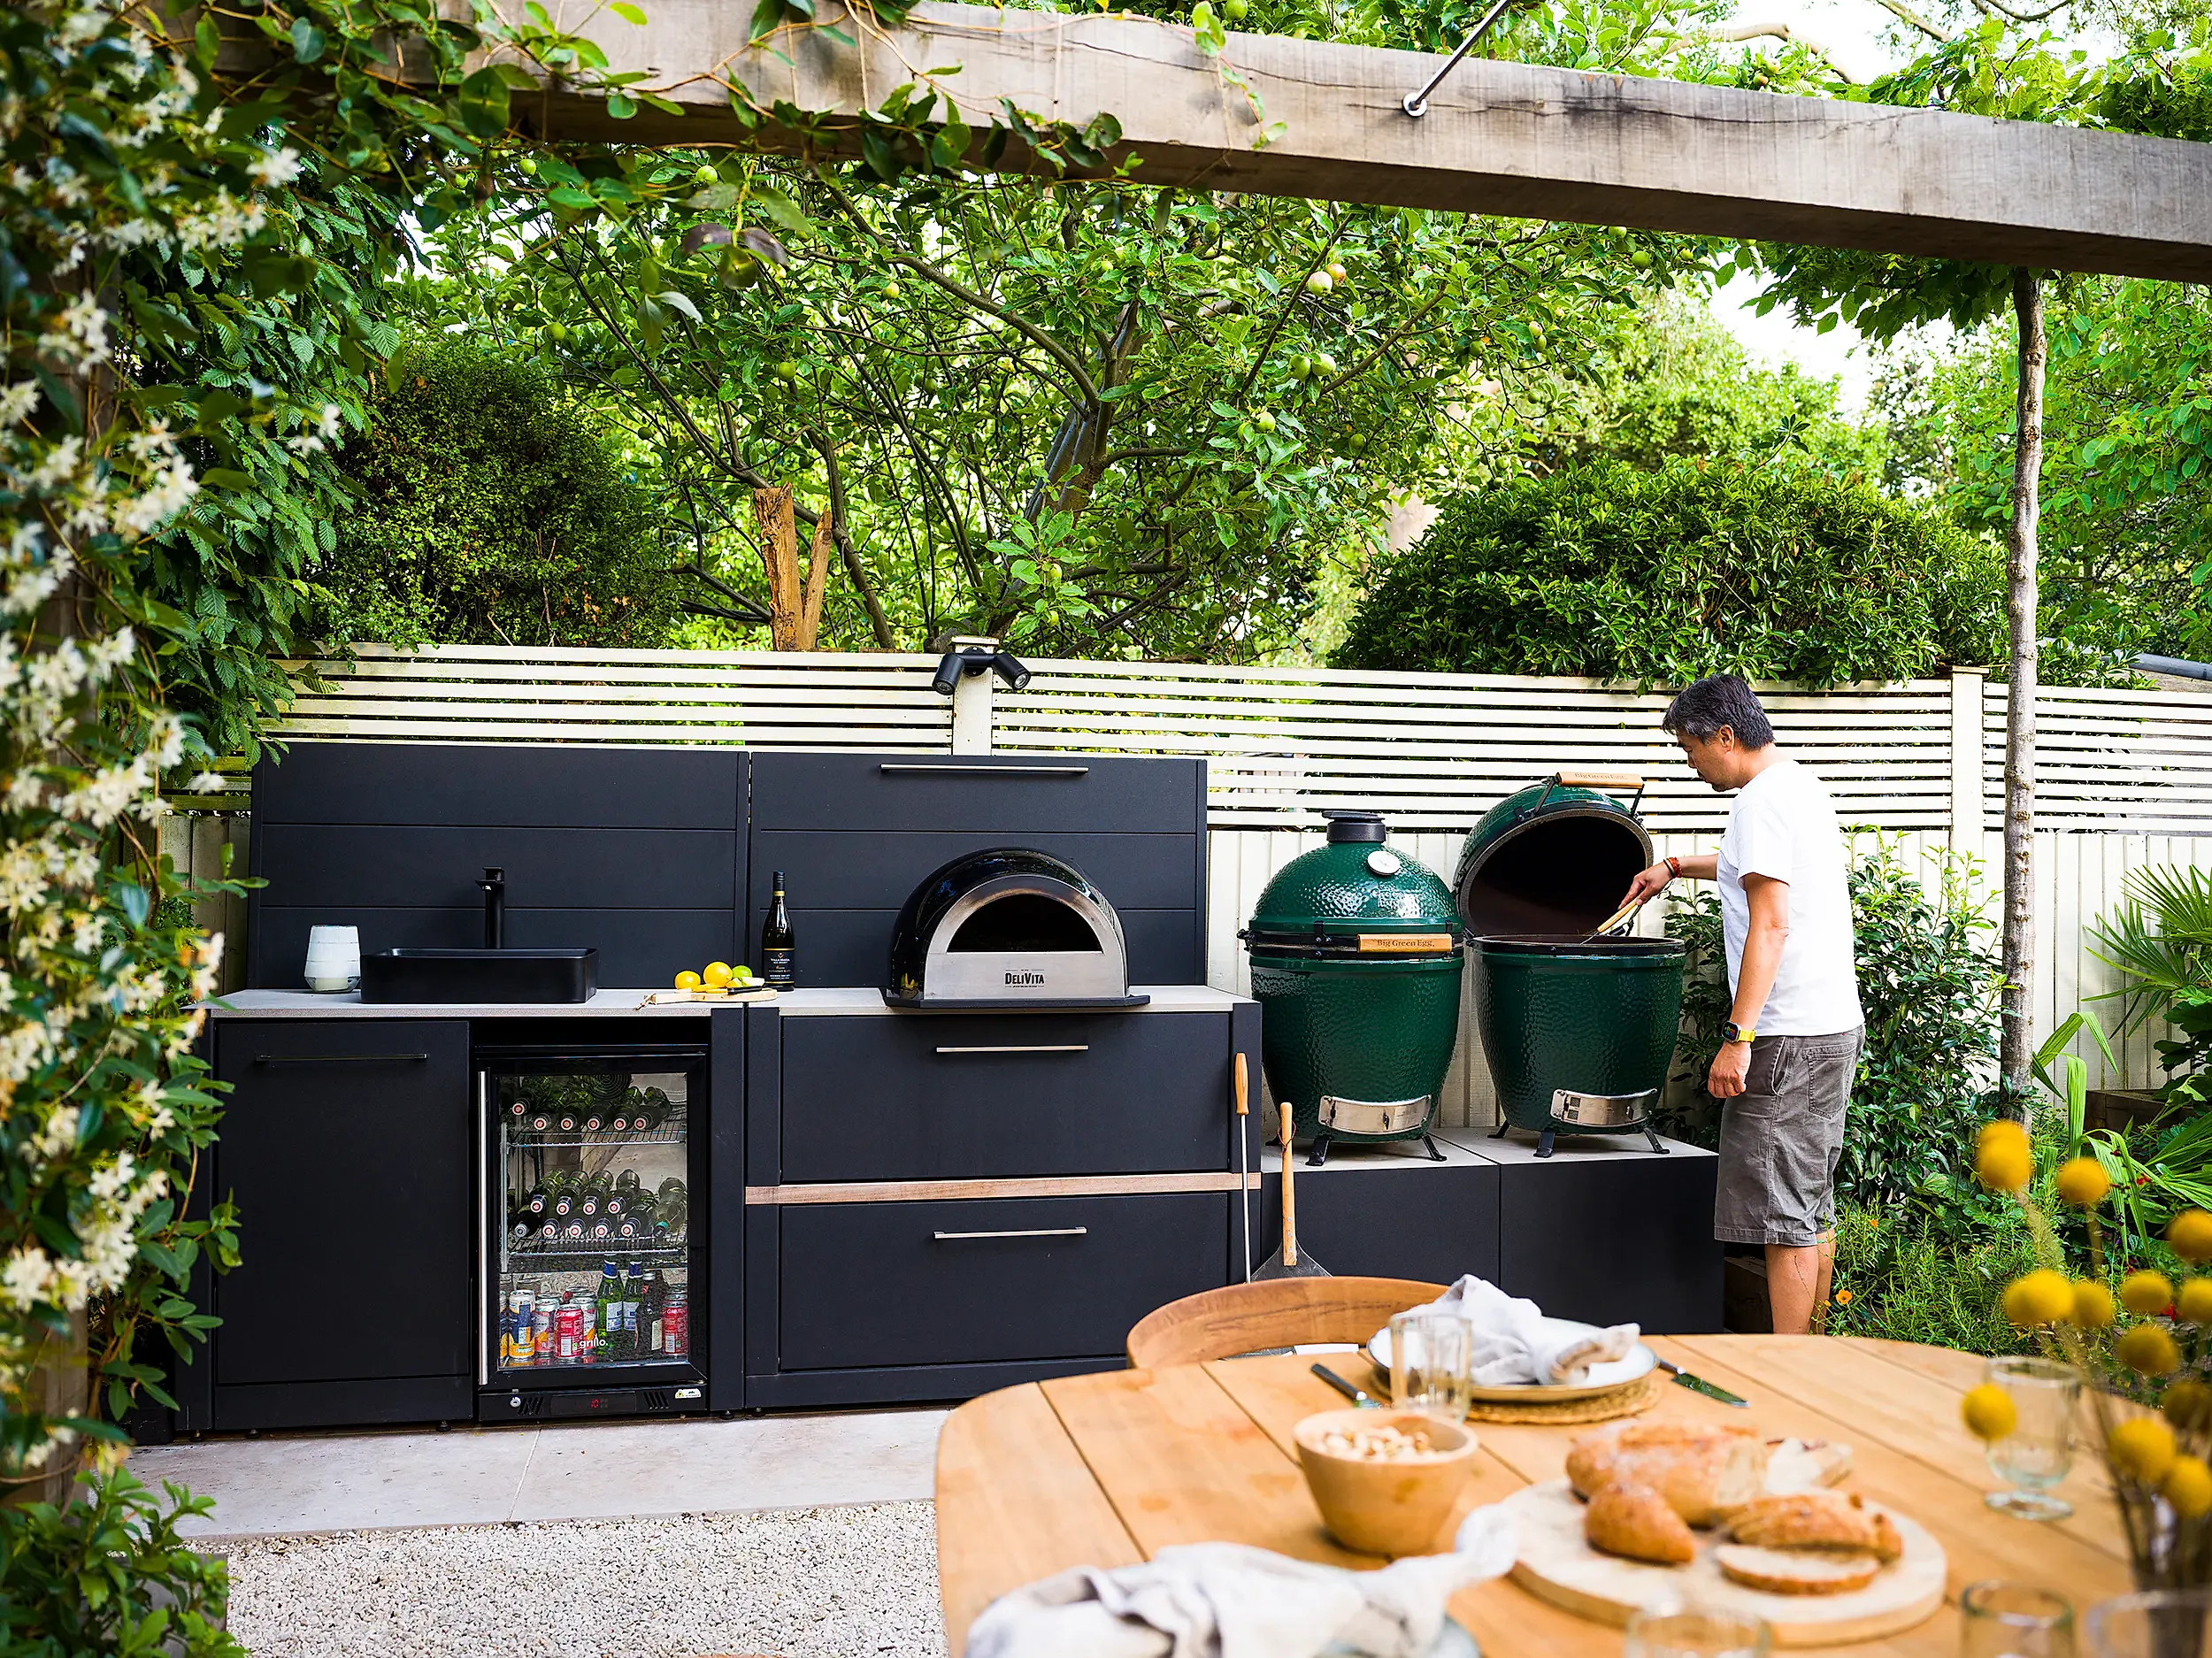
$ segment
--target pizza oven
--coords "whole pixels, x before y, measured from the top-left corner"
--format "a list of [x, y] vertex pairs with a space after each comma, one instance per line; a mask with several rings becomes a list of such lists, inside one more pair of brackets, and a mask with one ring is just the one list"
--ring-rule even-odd
[[922, 1009], [1123, 1008], [1144, 1005], [1149, 997], [1130, 993], [1126, 951], [1121, 923], [1110, 902], [1079, 870], [1058, 857], [1031, 848], [1009, 847], [971, 852], [940, 866], [908, 896], [894, 927], [884, 999], [892, 1007]]

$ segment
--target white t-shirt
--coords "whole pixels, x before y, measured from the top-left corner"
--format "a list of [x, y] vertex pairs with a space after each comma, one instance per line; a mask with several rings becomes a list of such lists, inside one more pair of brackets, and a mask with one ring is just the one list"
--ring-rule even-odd
[[1855, 983], [1854, 933], [1847, 886], [1846, 853], [1832, 801], [1822, 783], [1786, 756], [1770, 764], [1737, 794], [1717, 859], [1728, 978], [1732, 994], [1738, 984], [1749, 919], [1749, 901], [1741, 879], [1746, 874], [1764, 875], [1787, 883], [1789, 931], [1772, 988], [1754, 1027], [1759, 1035], [1828, 1035], [1849, 1031], [1863, 1024]]

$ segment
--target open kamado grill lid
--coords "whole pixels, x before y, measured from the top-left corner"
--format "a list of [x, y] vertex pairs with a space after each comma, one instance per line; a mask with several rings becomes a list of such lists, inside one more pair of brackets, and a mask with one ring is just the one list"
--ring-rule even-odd
[[[1487, 812], [1464, 841], [1452, 886], [1456, 911], [1471, 934], [1486, 940], [1506, 938], [1557, 944], [1582, 939], [1616, 910], [1636, 874], [1655, 861], [1651, 840], [1632, 805], [1604, 791], [1609, 788], [1642, 789], [1640, 778], [1568, 771], [1517, 791]], [[1609, 947], [1601, 943], [1587, 947], [1594, 955]]]

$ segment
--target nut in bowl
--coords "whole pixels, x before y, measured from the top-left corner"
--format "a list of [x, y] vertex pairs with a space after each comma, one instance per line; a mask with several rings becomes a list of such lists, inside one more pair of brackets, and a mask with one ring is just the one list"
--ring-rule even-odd
[[1415, 1413], [1352, 1409], [1319, 1413], [1301, 1420], [1294, 1430], [1302, 1469], [1325, 1524], [1340, 1542], [1358, 1552], [1394, 1556], [1430, 1553], [1450, 1545], [1445, 1531], [1472, 1476], [1477, 1438], [1463, 1426]]

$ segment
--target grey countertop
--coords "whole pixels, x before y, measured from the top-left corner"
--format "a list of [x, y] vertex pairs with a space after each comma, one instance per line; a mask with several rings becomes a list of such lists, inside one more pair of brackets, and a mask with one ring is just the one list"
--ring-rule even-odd
[[[358, 992], [324, 994], [303, 991], [258, 989], [234, 992], [209, 1005], [216, 1018], [311, 1019], [355, 1017], [375, 1018], [510, 1018], [628, 1017], [697, 1018], [718, 1008], [765, 1004], [713, 1001], [647, 1005], [645, 989], [603, 989], [584, 1003], [364, 1003]], [[907, 1011], [887, 1008], [873, 987], [796, 989], [778, 994], [774, 1005], [784, 1017], [890, 1015]], [[1225, 1011], [1246, 999], [1204, 986], [1139, 986], [1132, 988], [1152, 997], [1150, 1003], [1132, 1012]]]

